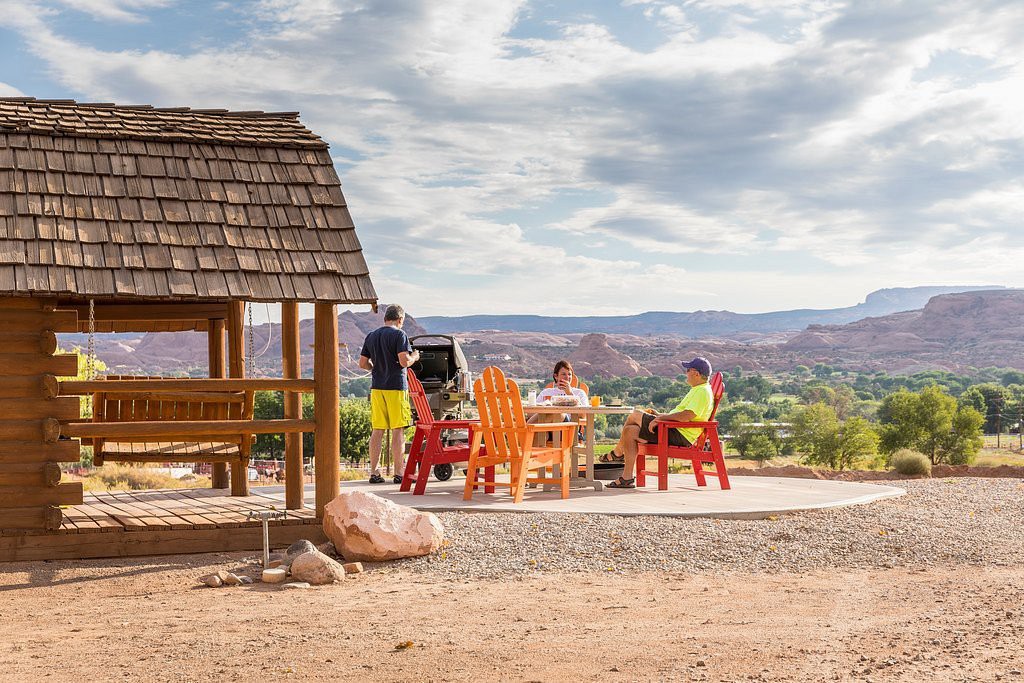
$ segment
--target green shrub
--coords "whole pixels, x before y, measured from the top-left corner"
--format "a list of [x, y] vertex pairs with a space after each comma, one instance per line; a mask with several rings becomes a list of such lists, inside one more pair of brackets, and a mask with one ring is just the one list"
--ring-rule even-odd
[[893, 454], [890, 460], [890, 465], [894, 471], [900, 474], [907, 475], [923, 475], [930, 476], [932, 464], [929, 458], [922, 453], [909, 449], [904, 448], [897, 451]]

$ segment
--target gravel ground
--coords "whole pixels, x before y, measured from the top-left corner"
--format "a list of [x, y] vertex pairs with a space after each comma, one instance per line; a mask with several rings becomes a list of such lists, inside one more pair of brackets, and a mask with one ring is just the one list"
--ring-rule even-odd
[[786, 572], [833, 568], [884, 568], [960, 564], [1010, 567], [1024, 563], [1024, 480], [964, 478], [891, 482], [907, 491], [907, 495], [862, 505], [750, 521], [539, 513], [531, 514], [440, 512], [448, 543], [440, 554], [391, 564], [389, 568], [453, 577], [588, 571], [623, 573], [650, 570], [677, 572]]

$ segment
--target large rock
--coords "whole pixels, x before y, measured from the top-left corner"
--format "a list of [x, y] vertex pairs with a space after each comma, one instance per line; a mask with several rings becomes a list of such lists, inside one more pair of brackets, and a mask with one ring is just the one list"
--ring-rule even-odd
[[291, 575], [295, 580], [313, 585], [323, 585], [345, 580], [345, 571], [341, 564], [315, 549], [313, 551], [304, 553], [295, 557], [291, 565]]
[[438, 549], [443, 541], [444, 531], [441, 522], [435, 515], [399, 505], [375, 495], [358, 491], [341, 493], [325, 507], [323, 524], [324, 532], [347, 561], [381, 561], [426, 555]]

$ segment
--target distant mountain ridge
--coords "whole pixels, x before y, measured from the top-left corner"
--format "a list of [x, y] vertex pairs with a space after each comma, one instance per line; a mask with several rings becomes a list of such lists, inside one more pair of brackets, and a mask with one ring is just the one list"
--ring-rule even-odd
[[553, 334], [596, 333], [645, 335], [670, 335], [693, 338], [730, 335], [747, 332], [766, 333], [801, 330], [812, 324], [842, 325], [869, 317], [876, 317], [904, 311], [920, 309], [934, 296], [982, 290], [1002, 290], [1002, 286], [924, 286], [923, 287], [882, 289], [870, 293], [862, 303], [850, 307], [831, 309], [801, 309], [753, 314], [739, 314], [728, 311], [648, 312], [627, 316], [556, 317], [552, 316], [514, 315], [429, 316], [417, 318], [418, 322], [430, 333], [449, 333], [479, 330], [504, 330], [522, 332], [543, 332]]

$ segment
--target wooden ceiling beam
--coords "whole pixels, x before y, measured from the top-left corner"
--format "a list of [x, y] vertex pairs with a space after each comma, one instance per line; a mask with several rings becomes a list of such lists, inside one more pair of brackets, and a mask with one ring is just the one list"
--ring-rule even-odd
[[[144, 321], [148, 322], [169, 321], [204, 321], [214, 319], [223, 319], [227, 318], [228, 304], [222, 303], [168, 304], [164, 303], [116, 304], [105, 304], [99, 303], [94, 306], [95, 321]], [[89, 319], [89, 305], [74, 305], [61, 308], [77, 311], [80, 323]]]

